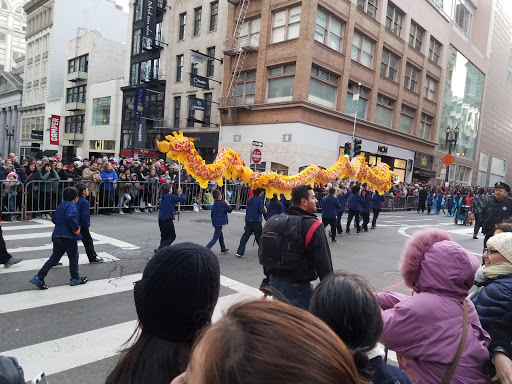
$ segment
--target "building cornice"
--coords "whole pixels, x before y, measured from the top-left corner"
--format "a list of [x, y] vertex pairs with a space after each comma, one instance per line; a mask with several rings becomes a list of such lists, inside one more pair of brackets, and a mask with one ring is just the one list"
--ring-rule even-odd
[[50, 2], [50, 0], [32, 0], [23, 6], [24, 11], [28, 14], [27, 15], [34, 11], [41, 6], [46, 3]]
[[20, 108], [19, 107], [20, 112], [25, 112], [33, 110], [42, 109], [44, 110], [45, 108], [45, 104], [43, 103], [41, 104], [36, 104], [28, 106], [24, 106]]

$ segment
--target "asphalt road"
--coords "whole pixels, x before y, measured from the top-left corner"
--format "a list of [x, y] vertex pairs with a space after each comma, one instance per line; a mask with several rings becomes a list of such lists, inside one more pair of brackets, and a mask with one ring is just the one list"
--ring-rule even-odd
[[[37, 290], [29, 281], [50, 255], [52, 223], [44, 220], [34, 220], [22, 223], [3, 223], [2, 227], [8, 248], [13, 255], [26, 258], [23, 262], [9, 269], [0, 268], [0, 354], [15, 355], [25, 369], [27, 382], [40, 371], [46, 371], [50, 383], [102, 383], [116, 362], [118, 350], [131, 334], [135, 326], [136, 315], [132, 292], [133, 282], [138, 280], [148, 260], [160, 242], [156, 213], [144, 213], [93, 217], [91, 229], [97, 250], [109, 260], [100, 265], [88, 265], [83, 247], [79, 247], [81, 256], [80, 275], [89, 277], [89, 283], [83, 286], [69, 287], [69, 272], [66, 266], [53, 269], [45, 280], [51, 289], [44, 291]], [[472, 240], [472, 227], [454, 224], [453, 219], [442, 215], [419, 214], [414, 212], [381, 213], [376, 228], [358, 236], [353, 229], [351, 235], [338, 237], [338, 243], [330, 244], [334, 267], [363, 275], [378, 290], [392, 289], [405, 293], [411, 292], [402, 282], [398, 269], [400, 254], [406, 240], [413, 232], [426, 228], [437, 228], [450, 233], [455, 241], [479, 257], [482, 248], [483, 236], [478, 240]], [[258, 288], [262, 278], [262, 269], [257, 260], [257, 246], [252, 246], [252, 238], [248, 243], [245, 258], [236, 258], [235, 254], [244, 226], [244, 212], [232, 212], [229, 217], [230, 224], [224, 229], [225, 242], [230, 252], [221, 256], [218, 243], [213, 249], [220, 259], [222, 280], [221, 297], [216, 311], [215, 318], [234, 301], [249, 297], [259, 297]], [[192, 241], [206, 246], [213, 233], [208, 210], [199, 213], [183, 212], [179, 221], [175, 222], [178, 242]]]

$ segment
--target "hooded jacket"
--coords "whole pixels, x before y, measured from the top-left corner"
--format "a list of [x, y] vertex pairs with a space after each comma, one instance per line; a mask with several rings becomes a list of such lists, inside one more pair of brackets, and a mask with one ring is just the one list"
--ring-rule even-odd
[[462, 355], [450, 383], [455, 384], [469, 384], [490, 383], [489, 377], [484, 374], [484, 365], [488, 358], [489, 335], [482, 329], [475, 307], [467, 295], [474, 282], [474, 276], [479, 264], [477, 259], [458, 244], [452, 241], [447, 233], [436, 230], [427, 230], [416, 235], [406, 244], [402, 257], [401, 271], [405, 284], [415, 292], [413, 297], [393, 292], [383, 292], [379, 294], [384, 326], [381, 341], [385, 346], [397, 353], [399, 364], [413, 383], [430, 384], [439, 384], [446, 371], [449, 364], [453, 361], [461, 340], [463, 320], [463, 300], [468, 308], [468, 331]]

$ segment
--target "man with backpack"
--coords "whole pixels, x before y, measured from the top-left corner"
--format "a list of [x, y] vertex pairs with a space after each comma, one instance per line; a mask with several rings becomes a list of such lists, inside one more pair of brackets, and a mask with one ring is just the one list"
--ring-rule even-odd
[[292, 205], [286, 213], [275, 215], [266, 223], [260, 239], [259, 250], [259, 259], [270, 279], [270, 288], [274, 298], [284, 301], [303, 309], [307, 309], [313, 290], [311, 283], [319, 277], [323, 279], [332, 273], [333, 269], [330, 251], [323, 224], [315, 216], [317, 200], [311, 186], [305, 185], [294, 187], [291, 193], [292, 199]]

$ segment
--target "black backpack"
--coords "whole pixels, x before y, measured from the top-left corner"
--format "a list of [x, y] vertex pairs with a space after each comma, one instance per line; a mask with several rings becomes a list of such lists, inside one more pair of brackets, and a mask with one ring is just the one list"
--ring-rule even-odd
[[308, 231], [306, 239], [302, 239], [302, 223], [303, 217], [300, 215], [282, 213], [273, 216], [265, 223], [260, 240], [258, 254], [260, 264], [267, 267], [285, 270], [293, 270], [298, 268], [301, 264], [301, 260], [314, 232], [321, 223], [317, 219]]

